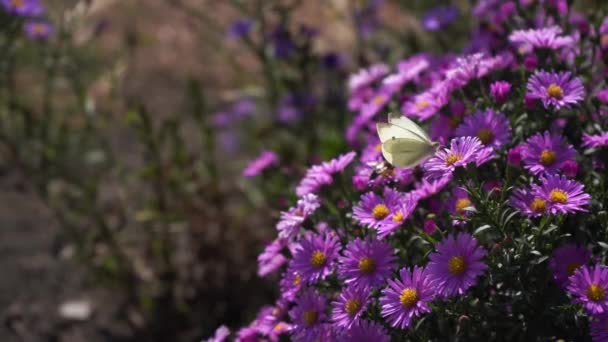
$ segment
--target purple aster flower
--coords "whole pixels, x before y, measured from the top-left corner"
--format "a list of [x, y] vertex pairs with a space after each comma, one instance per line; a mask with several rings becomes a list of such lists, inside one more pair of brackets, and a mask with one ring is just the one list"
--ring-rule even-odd
[[515, 167], [519, 167], [521, 163], [523, 156], [522, 157], [523, 151], [523, 145], [517, 145], [509, 150], [507, 154], [507, 163], [511, 166]]
[[506, 53], [494, 56], [487, 56], [483, 53], [470, 54], [456, 59], [456, 61], [453, 67], [446, 71], [446, 82], [448, 85], [449, 91], [460, 88], [466, 85], [470, 80], [483, 78], [491, 72], [497, 70], [502, 69], [510, 65], [512, 58], [511, 54]]
[[39, 0], [0, 0], [2, 5], [9, 14], [21, 16], [37, 16], [43, 13], [44, 9]]
[[576, 270], [590, 261], [591, 257], [591, 253], [584, 247], [573, 244], [567, 244], [557, 248], [553, 253], [549, 263], [549, 267], [553, 273], [554, 280], [561, 286], [565, 286], [568, 282], [569, 277], [573, 275]]
[[364, 125], [389, 103], [393, 95], [398, 89], [398, 88], [393, 85], [385, 85], [380, 88], [372, 98], [361, 107], [359, 114], [361, 118], [358, 125]]
[[547, 201], [538, 194], [534, 193], [530, 188], [524, 188], [516, 189], [512, 195], [509, 200], [510, 205], [529, 217], [534, 217], [543, 215], [547, 213]]
[[292, 267], [288, 267], [286, 271], [283, 274], [279, 283], [281, 294], [281, 299], [285, 300], [290, 301], [294, 300], [296, 296], [300, 291], [303, 285], [302, 278], [299, 272], [295, 271]]
[[285, 322], [281, 321], [282, 322], [278, 322], [268, 334], [268, 336], [272, 342], [278, 342], [280, 339], [281, 335], [291, 330], [292, 326], [289, 324]]
[[276, 239], [265, 247], [264, 251], [258, 256], [258, 276], [263, 277], [275, 271], [285, 264], [287, 260], [285, 256], [280, 253], [285, 246], [285, 241], [281, 239]]
[[562, 28], [556, 26], [537, 29], [519, 30], [512, 32], [509, 37], [509, 41], [518, 45], [528, 48], [535, 48], [558, 49], [566, 47], [571, 47], [575, 42], [574, 38], [567, 36], [560, 36], [562, 33]]
[[450, 236], [445, 238], [436, 247], [437, 251], [429, 256], [430, 261], [427, 267], [429, 277], [434, 281], [438, 288], [438, 293], [444, 297], [449, 297], [463, 294], [476, 283], [476, 278], [482, 274], [488, 267], [482, 260], [487, 253], [469, 233], [459, 233], [456, 237]]
[[508, 118], [503, 113], [497, 112], [491, 109], [487, 109], [465, 117], [463, 124], [458, 127], [454, 133], [457, 136], [477, 136], [483, 145], [490, 147], [499, 148], [504, 144], [510, 141], [511, 133], [511, 129]]
[[590, 323], [589, 332], [592, 338], [593, 342], [608, 342], [608, 314], [606, 313], [601, 315], [595, 315]]
[[273, 55], [278, 59], [285, 59], [290, 57], [295, 50], [296, 46], [293, 40], [290, 32], [284, 27], [279, 25], [270, 33], [269, 38], [273, 48]]
[[582, 304], [588, 313], [592, 315], [598, 315], [608, 312], [608, 297], [606, 296], [608, 289], [608, 267], [601, 265], [590, 266], [584, 265], [577, 269], [569, 279], [569, 283], [567, 287], [568, 292], [575, 298], [573, 303]]
[[428, 90], [415, 96], [410, 100], [403, 103], [401, 110], [405, 115], [415, 117], [422, 121], [426, 120], [438, 113], [440, 109], [448, 103], [448, 92], [447, 83], [443, 82], [439, 82]]
[[449, 183], [453, 178], [451, 173], [439, 178], [431, 180], [424, 178], [414, 186], [416, 187], [412, 193], [413, 197], [419, 200], [425, 199], [434, 195], [438, 193], [449, 184]]
[[369, 192], [361, 196], [361, 200], [359, 204], [353, 208], [353, 219], [363, 225], [377, 230], [380, 238], [392, 233], [402, 222], [402, 220], [395, 220], [397, 212], [402, 209], [401, 205], [405, 200], [403, 194], [387, 186], [384, 190], [384, 196], [377, 195], [373, 192]]
[[553, 214], [564, 214], [573, 213], [579, 211], [585, 212], [588, 210], [584, 207], [590, 202], [590, 195], [584, 192], [584, 186], [575, 180], [568, 180], [565, 176], [555, 175], [549, 175], [541, 179], [541, 185], [532, 184], [532, 190], [537, 196], [547, 201], [547, 210]]
[[249, 162], [249, 163], [242, 173], [246, 177], [253, 177], [258, 175], [268, 168], [278, 163], [278, 156], [273, 151], [267, 150], [261, 153], [257, 158]]
[[446, 148], [438, 150], [433, 157], [429, 158], [423, 165], [429, 179], [436, 179], [445, 177], [453, 174], [454, 170], [458, 167], [464, 167], [468, 164], [478, 161], [478, 154], [483, 148], [481, 141], [476, 137], [465, 136], [456, 138], [451, 140], [450, 148]]
[[324, 278], [331, 273], [340, 248], [339, 239], [334, 235], [327, 234], [319, 235], [310, 233], [304, 236], [296, 246], [293, 254], [293, 259], [290, 264], [290, 267], [301, 275], [302, 280], [312, 284]]
[[434, 220], [430, 219], [426, 219], [424, 223], [424, 232], [429, 235], [434, 233], [438, 228], [438, 227]]
[[380, 298], [381, 314], [393, 328], [399, 328], [404, 329], [410, 326], [413, 318], [420, 315], [431, 311], [428, 303], [433, 300], [436, 293], [436, 288], [430, 277], [428, 272], [423, 268], [417, 266], [410, 270], [404, 267], [400, 272], [400, 277], [396, 280], [388, 279], [388, 287], [383, 290]]
[[561, 168], [561, 173], [570, 178], [575, 178], [578, 172], [579, 168], [579, 166], [577, 162], [573, 160], [568, 160], [563, 163], [563, 164]]
[[296, 194], [300, 197], [310, 193], [315, 193], [324, 185], [332, 184], [333, 180], [332, 175], [342, 171], [352, 162], [356, 155], [355, 151], [340, 155], [339, 157], [312, 167], [308, 170], [305, 176], [297, 187], [296, 190]]
[[33, 20], [25, 23], [24, 28], [26, 35], [30, 38], [36, 40], [44, 40], [48, 38], [52, 34], [53, 30], [53, 26], [49, 22], [45, 21], [37, 20]]
[[430, 63], [428, 57], [423, 55], [416, 55], [406, 60], [400, 61], [397, 65], [397, 73], [390, 75], [383, 79], [382, 84], [388, 86], [390, 86], [397, 90], [401, 88], [403, 85], [412, 80], [414, 80], [425, 70], [430, 66]]
[[506, 81], [496, 81], [490, 85], [490, 91], [493, 97], [497, 103], [504, 103], [507, 99], [511, 89], [511, 83], [510, 83]]
[[222, 342], [230, 335], [230, 331], [225, 325], [221, 325], [223, 326], [218, 327], [215, 332], [213, 336], [206, 340], [204, 341], [209, 342]]
[[422, 22], [423, 27], [428, 31], [432, 31], [431, 32], [440, 30], [444, 28], [454, 21], [458, 17], [459, 13], [457, 8], [452, 6], [440, 6], [432, 9], [426, 12], [423, 17]]
[[604, 147], [608, 146], [608, 132], [603, 132], [597, 135], [591, 135], [583, 132], [583, 136], [582, 140], [583, 140], [582, 146], [588, 148], [595, 148]]
[[[608, 88], [604, 88], [597, 92], [596, 97], [600, 102], [604, 104], [608, 103]], [[607, 37], [607, 45], [608, 43], [608, 35]]]
[[254, 23], [253, 19], [247, 18], [242, 18], [235, 21], [229, 28], [227, 34], [228, 37], [233, 39], [240, 38], [247, 36], [253, 27]]
[[457, 187], [453, 189], [451, 197], [448, 204], [448, 208], [451, 214], [455, 216], [460, 216], [465, 217], [469, 216], [474, 208], [473, 204], [470, 199], [468, 193], [463, 187]]
[[338, 335], [338, 342], [367, 342], [371, 341], [378, 342], [390, 342], [390, 337], [386, 331], [381, 324], [372, 321], [362, 320], [359, 324], [354, 326]]
[[337, 327], [349, 329], [354, 325], [358, 325], [364, 312], [366, 311], [369, 300], [370, 293], [368, 288], [349, 286], [340, 293], [336, 301], [332, 302], [333, 309], [332, 314], [332, 320]]
[[281, 212], [280, 219], [276, 227], [279, 233], [279, 237], [286, 239], [291, 239], [295, 237], [300, 230], [302, 223], [320, 207], [320, 200], [315, 194], [308, 194], [303, 196], [298, 201], [296, 206], [291, 208], [285, 212]]
[[364, 240], [358, 238], [352, 241], [345, 248], [344, 255], [339, 258], [338, 274], [345, 284], [352, 286], [363, 288], [372, 288], [383, 285], [387, 276], [389, 276], [395, 266], [396, 257], [390, 244], [375, 239], [371, 237], [368, 237]]
[[542, 100], [544, 107], [547, 108], [552, 107], [557, 110], [563, 107], [568, 108], [572, 105], [576, 104], [584, 99], [585, 93], [584, 87], [580, 79], [572, 76], [570, 72], [552, 73], [540, 70], [530, 77], [527, 87], [528, 96], [533, 99]]
[[523, 162], [526, 169], [535, 175], [555, 173], [559, 171], [566, 160], [570, 160], [574, 158], [575, 152], [574, 148], [570, 145], [566, 143], [565, 139], [560, 135], [553, 135], [547, 131], [542, 134], [538, 133], [531, 137], [523, 144], [522, 155]]
[[312, 288], [307, 288], [297, 300], [294, 308], [289, 311], [289, 315], [294, 325], [292, 332], [294, 339], [298, 341], [313, 341], [317, 340], [321, 341], [320, 337], [325, 333], [326, 328], [324, 324], [327, 317], [325, 313], [327, 299]]
[[237, 342], [255, 342], [259, 341], [259, 334], [257, 330], [253, 327], [249, 326], [242, 328], [237, 332], [237, 335], [234, 341]]
[[383, 64], [374, 64], [367, 68], [359, 70], [358, 72], [350, 76], [348, 83], [348, 87], [351, 93], [353, 93], [362, 88], [366, 87], [388, 74], [390, 69], [387, 65]]

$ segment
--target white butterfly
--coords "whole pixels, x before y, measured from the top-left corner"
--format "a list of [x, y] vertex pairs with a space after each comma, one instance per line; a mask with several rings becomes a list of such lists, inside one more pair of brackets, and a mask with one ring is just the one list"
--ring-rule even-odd
[[378, 134], [382, 144], [382, 153], [387, 162], [396, 167], [413, 167], [419, 164], [436, 152], [439, 146], [439, 142], [433, 142], [422, 128], [409, 119], [402, 115], [389, 113], [388, 119], [388, 123], [378, 123], [377, 128]]

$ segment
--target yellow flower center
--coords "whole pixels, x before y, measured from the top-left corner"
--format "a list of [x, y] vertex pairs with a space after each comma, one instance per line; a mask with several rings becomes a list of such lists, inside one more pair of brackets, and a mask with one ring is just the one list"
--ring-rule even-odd
[[558, 189], [554, 189], [550, 192], [549, 197], [550, 201], [554, 203], [558, 203], [562, 204], [566, 203], [568, 199], [568, 195], [565, 191]]
[[301, 276], [299, 274], [295, 274], [294, 278], [293, 279], [293, 285], [298, 286], [301, 284]]
[[373, 101], [376, 105], [380, 105], [383, 104], [386, 99], [386, 97], [382, 95], [378, 95], [374, 97]]
[[380, 152], [382, 149], [382, 144], [380, 143], [375, 146], [375, 151]]
[[326, 261], [326, 254], [319, 250], [315, 250], [312, 254], [310, 261], [311, 265], [317, 268], [319, 268], [325, 265]]
[[419, 298], [418, 297], [417, 289], [409, 287], [403, 290], [400, 295], [400, 302], [404, 307], [409, 308], [416, 304]]
[[492, 142], [494, 138], [494, 134], [493, 133], [490, 129], [485, 128], [481, 128], [477, 133], [477, 136], [484, 145], [486, 145]]
[[359, 260], [359, 269], [362, 273], [366, 274], [370, 274], [371, 273], [375, 270], [376, 266], [375, 262], [372, 258], [368, 257], [364, 257]]
[[425, 100], [421, 100], [417, 102], [416, 107], [417, 110], [422, 110], [426, 108], [430, 105], [429, 101]]
[[373, 217], [377, 220], [381, 220], [388, 216], [390, 212], [388, 208], [385, 204], [378, 204], [373, 208], [372, 213]]
[[598, 302], [604, 299], [605, 295], [605, 291], [603, 288], [596, 284], [592, 284], [588, 287], [587, 292], [587, 297], [593, 301]]
[[562, 99], [564, 95], [563, 90], [559, 85], [555, 84], [550, 84], [547, 89], [547, 95], [550, 97], [557, 99]]
[[284, 322], [279, 322], [278, 325], [277, 323], [273, 329], [274, 332], [278, 332], [285, 331], [288, 327], [286, 323]]
[[23, 7], [25, 4], [25, 0], [11, 0], [11, 3], [10, 3], [12, 7], [17, 9]]
[[396, 222], [402, 222], [404, 220], [404, 216], [402, 212], [400, 211], [398, 211], [393, 217], [393, 221]]
[[574, 263], [569, 263], [566, 268], [567, 273], [569, 277], [570, 276], [573, 275], [576, 270], [581, 266], [581, 264], [572, 262]]
[[467, 198], [461, 198], [456, 201], [455, 208], [456, 212], [460, 215], [462, 215], [466, 212], [465, 211], [464, 209], [471, 206], [471, 201]]
[[312, 325], [317, 321], [318, 315], [318, 314], [316, 310], [307, 310], [309, 311], [305, 311], [302, 315], [302, 319], [307, 326], [311, 326]]
[[533, 199], [529, 206], [531, 210], [537, 213], [542, 213], [546, 211], [546, 202], [544, 199], [536, 197], [536, 198]]
[[459, 154], [452, 153], [448, 154], [445, 161], [447, 166], [451, 166], [455, 163], [461, 160], [462, 160], [462, 156]]
[[449, 272], [453, 275], [460, 275], [465, 271], [466, 267], [465, 260], [460, 256], [453, 256], [448, 262], [448, 268]]
[[358, 312], [361, 307], [361, 302], [356, 299], [349, 299], [345, 304], [345, 309], [348, 314], [348, 315], [353, 316]]
[[544, 150], [541, 152], [540, 159], [540, 163], [544, 165], [545, 166], [550, 166], [554, 164], [556, 160], [556, 154], [554, 151], [550, 150]]

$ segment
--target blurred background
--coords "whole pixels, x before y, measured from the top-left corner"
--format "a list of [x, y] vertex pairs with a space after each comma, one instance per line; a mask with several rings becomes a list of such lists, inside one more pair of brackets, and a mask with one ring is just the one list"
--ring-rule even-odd
[[[250, 321], [260, 306], [274, 300], [276, 279], [258, 278], [256, 257], [274, 236], [277, 216], [294, 202], [293, 189], [308, 166], [348, 150], [344, 135], [353, 117], [347, 103], [349, 74], [380, 61], [393, 63], [419, 52], [461, 51], [470, 28], [470, 1], [387, 0], [2, 0], [0, 8], [0, 291], [0, 341], [197, 341], [212, 334], [221, 323], [235, 328]], [[10, 8], [35, 8], [24, 14]]]

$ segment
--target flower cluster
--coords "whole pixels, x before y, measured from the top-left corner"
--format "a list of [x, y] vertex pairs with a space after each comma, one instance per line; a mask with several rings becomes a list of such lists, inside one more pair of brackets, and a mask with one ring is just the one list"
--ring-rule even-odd
[[0, 0], [0, 12], [3, 10], [19, 22], [23, 22], [23, 30], [27, 37], [34, 40], [45, 40], [53, 33], [54, 29], [51, 23], [45, 19], [41, 17], [45, 12], [45, 8], [39, 0]]
[[[355, 114], [344, 136], [354, 151], [309, 168], [297, 187], [298, 204], [282, 213], [277, 237], [260, 256], [260, 274], [278, 273], [281, 292], [273, 306], [275, 329], [299, 341], [331, 340], [386, 341], [397, 336], [431, 340], [459, 334], [467, 341], [503, 332], [517, 340], [591, 337], [596, 341], [608, 341], [608, 268], [602, 264], [607, 252], [607, 189], [608, 108], [600, 93], [604, 82], [606, 51], [599, 44], [608, 31], [608, 26], [579, 14], [564, 1], [542, 2], [479, 1], [472, 11], [480, 24], [462, 53], [412, 55], [393, 66], [381, 62], [353, 73], [348, 82], [348, 109]], [[407, 169], [385, 167], [374, 124], [383, 120], [390, 107], [422, 124], [443, 147], [417, 167]], [[442, 8], [427, 13], [423, 26], [433, 33], [455, 23], [459, 13], [454, 9]], [[259, 318], [243, 329], [253, 329], [258, 338], [277, 339], [260, 328]], [[478, 321], [475, 328], [466, 328], [471, 316]]]

